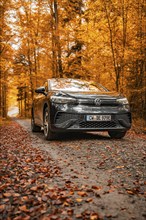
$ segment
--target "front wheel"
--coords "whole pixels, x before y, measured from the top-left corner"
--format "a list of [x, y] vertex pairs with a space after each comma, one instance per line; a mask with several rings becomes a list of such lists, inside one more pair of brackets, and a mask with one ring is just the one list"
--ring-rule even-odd
[[34, 132], [40, 132], [41, 130], [41, 128], [35, 124], [34, 117], [32, 113], [31, 122], [31, 131]]
[[108, 131], [109, 136], [112, 138], [119, 139], [123, 138], [126, 134], [126, 131]]
[[49, 112], [47, 107], [44, 112], [44, 121], [43, 125], [44, 129], [44, 135], [46, 140], [53, 140], [55, 137], [55, 133], [51, 131], [50, 126], [50, 117]]

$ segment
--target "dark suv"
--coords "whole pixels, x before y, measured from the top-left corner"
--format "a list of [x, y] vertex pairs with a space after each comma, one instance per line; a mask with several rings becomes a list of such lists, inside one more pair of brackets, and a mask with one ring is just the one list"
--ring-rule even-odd
[[96, 131], [107, 131], [111, 138], [123, 138], [128, 130], [131, 126], [131, 115], [128, 102], [126, 98], [120, 95], [115, 92], [111, 92], [106, 89], [102, 85], [91, 82], [75, 79], [57, 78], [53, 78], [47, 80], [43, 86], [35, 90], [37, 94], [32, 105], [32, 115], [31, 126], [33, 132], [37, 131], [44, 130], [44, 135], [47, 140], [55, 139], [55, 134], [59, 132]]

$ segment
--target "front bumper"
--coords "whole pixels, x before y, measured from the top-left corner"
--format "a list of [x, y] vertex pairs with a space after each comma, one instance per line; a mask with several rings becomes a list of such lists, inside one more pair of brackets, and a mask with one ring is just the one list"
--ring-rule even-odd
[[[103, 108], [94, 110], [94, 109], [91, 110], [84, 108], [80, 111], [74, 108], [70, 109], [65, 110], [67, 111], [56, 111], [56, 112], [53, 117], [52, 125], [51, 126], [51, 130], [56, 131], [84, 131], [101, 131], [118, 130], [125, 131], [131, 128], [131, 113], [128, 111], [122, 109], [116, 108]], [[86, 121], [86, 116], [91, 114], [92, 115], [111, 115], [111, 121]]]

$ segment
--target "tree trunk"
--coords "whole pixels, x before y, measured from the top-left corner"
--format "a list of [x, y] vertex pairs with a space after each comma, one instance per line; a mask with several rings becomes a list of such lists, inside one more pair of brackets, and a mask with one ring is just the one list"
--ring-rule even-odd
[[61, 56], [61, 48], [60, 43], [59, 26], [58, 9], [58, 4], [57, 0], [54, 0], [53, 3], [50, 3], [50, 7], [52, 20], [51, 24], [52, 34], [52, 67], [53, 77], [62, 77], [63, 75], [62, 61]]
[[110, 19], [109, 14], [107, 8], [107, 6], [105, 0], [102, 2], [104, 3], [104, 7], [105, 11], [108, 24], [109, 31], [110, 37], [110, 44], [112, 55], [113, 64], [116, 78], [115, 80], [116, 84], [116, 90], [119, 91], [120, 79], [120, 71], [119, 67], [120, 67], [116, 60], [116, 58], [114, 48], [113, 35]]

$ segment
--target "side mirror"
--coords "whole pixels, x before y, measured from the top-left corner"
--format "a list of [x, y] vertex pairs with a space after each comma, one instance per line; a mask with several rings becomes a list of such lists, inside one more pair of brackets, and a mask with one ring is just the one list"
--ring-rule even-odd
[[40, 87], [36, 89], [35, 92], [38, 93], [46, 95], [45, 92], [45, 87]]

